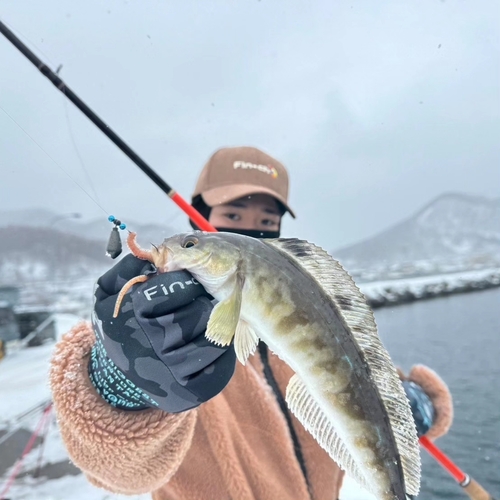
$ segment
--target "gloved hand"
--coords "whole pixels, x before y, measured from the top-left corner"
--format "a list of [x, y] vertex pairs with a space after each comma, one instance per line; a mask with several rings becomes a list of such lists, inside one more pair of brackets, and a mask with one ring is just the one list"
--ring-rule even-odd
[[408, 380], [404, 380], [402, 383], [406, 394], [409, 400], [412, 413], [416, 426], [418, 437], [420, 437], [426, 434], [432, 426], [435, 418], [435, 412], [434, 407], [429, 397], [425, 393], [420, 386]]
[[451, 394], [445, 382], [431, 369], [423, 365], [414, 365], [407, 377], [399, 368], [398, 372], [407, 396], [410, 402], [411, 409], [417, 430], [418, 436], [426, 435], [429, 439], [434, 440], [447, 433], [452, 424], [453, 418], [453, 406]]
[[[236, 358], [233, 346], [220, 347], [207, 340], [204, 335], [209, 317], [213, 307], [210, 296], [198, 282], [186, 271], [177, 271], [157, 275], [153, 264], [128, 254], [99, 279], [95, 291], [95, 300], [92, 318], [96, 339], [89, 364], [89, 376], [100, 395], [113, 406], [123, 409], [136, 410], [152, 407], [172, 413], [180, 412], [199, 406], [222, 391], [234, 373]], [[123, 299], [118, 317], [113, 319], [113, 312], [118, 294], [125, 283], [130, 279], [141, 274], [152, 276], [146, 282], [134, 285]]]

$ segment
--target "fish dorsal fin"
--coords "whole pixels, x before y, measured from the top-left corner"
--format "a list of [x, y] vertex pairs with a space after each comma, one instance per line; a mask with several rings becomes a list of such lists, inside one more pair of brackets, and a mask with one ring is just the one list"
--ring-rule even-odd
[[286, 389], [286, 401], [291, 411], [304, 426], [307, 431], [313, 436], [318, 443], [331, 457], [335, 462], [363, 487], [370, 491], [369, 485], [357, 466], [354, 460], [323, 411], [300, 379], [296, 373], [290, 380]]
[[409, 403], [398, 375], [388, 353], [380, 341], [373, 313], [364, 296], [344, 268], [323, 249], [304, 240], [283, 238], [261, 240], [283, 253], [316, 281], [333, 302], [339, 315], [350, 330], [363, 355], [365, 361], [370, 370], [389, 418], [401, 460], [407, 494], [417, 495], [420, 487], [420, 459], [418, 438]]

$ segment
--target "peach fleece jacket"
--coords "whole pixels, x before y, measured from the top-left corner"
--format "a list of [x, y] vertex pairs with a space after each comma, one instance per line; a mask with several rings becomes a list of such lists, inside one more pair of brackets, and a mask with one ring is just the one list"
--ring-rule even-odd
[[[154, 409], [132, 412], [115, 409], [102, 400], [91, 384], [87, 372], [90, 351], [95, 339], [90, 323], [80, 323], [64, 336], [57, 346], [51, 364], [51, 388], [61, 434], [72, 461], [84, 472], [91, 483], [113, 492], [128, 494], [151, 492], [153, 500], [295, 500], [310, 499], [305, 480], [295, 454], [288, 426], [272, 390], [265, 380], [262, 363], [258, 354], [253, 355], [246, 366], [237, 363], [235, 374], [226, 388], [217, 396], [197, 409], [178, 414], [170, 414]], [[294, 428], [300, 441], [314, 500], [334, 500], [338, 498], [343, 473], [298, 421], [292, 416]], [[277, 357], [270, 353], [270, 364], [283, 394], [293, 371]]]

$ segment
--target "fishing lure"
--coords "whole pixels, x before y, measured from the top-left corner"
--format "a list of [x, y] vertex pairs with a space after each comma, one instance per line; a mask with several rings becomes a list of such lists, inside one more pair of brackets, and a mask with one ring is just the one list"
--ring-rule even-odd
[[[136, 232], [129, 232], [127, 239], [127, 245], [134, 256], [141, 259], [148, 261], [154, 264], [153, 256], [151, 252], [140, 248], [136, 241]], [[118, 316], [120, 307], [124, 296], [134, 284], [147, 281], [148, 276], [144, 275], [140, 275], [131, 279], [123, 286], [118, 295], [114, 310], [113, 317], [115, 318]], [[158, 247], [154, 246], [158, 251]], [[120, 245], [121, 247], [121, 240]]]

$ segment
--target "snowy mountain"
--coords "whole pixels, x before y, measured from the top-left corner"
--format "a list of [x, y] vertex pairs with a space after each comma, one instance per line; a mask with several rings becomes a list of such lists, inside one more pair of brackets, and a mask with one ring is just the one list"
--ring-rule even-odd
[[[338, 249], [331, 252], [359, 282], [500, 267], [500, 200], [453, 193], [440, 196], [411, 217], [373, 237], [351, 246]], [[0, 213], [0, 283], [15, 280], [65, 279], [98, 276], [113, 263], [104, 253], [112, 225], [104, 218], [84, 222], [70, 214], [59, 214], [48, 211], [35, 209]], [[180, 226], [184, 222], [178, 219], [177, 224], [165, 225], [154, 224], [144, 225], [129, 221], [129, 228], [137, 232], [139, 243], [145, 247], [151, 242], [161, 241], [164, 237], [186, 230], [187, 224]]]
[[[90, 311], [94, 284], [97, 278], [129, 252], [125, 242], [127, 231], [121, 232], [123, 248], [123, 253], [115, 261], [105, 255], [110, 232], [113, 226], [106, 218], [83, 221], [75, 214], [62, 214], [40, 209], [0, 212], [0, 286], [13, 285], [20, 288], [20, 300], [17, 308], [25, 309], [49, 306], [58, 310], [70, 311], [80, 315], [85, 315]], [[142, 224], [127, 220], [129, 229], [137, 232], [139, 244], [147, 248], [151, 242], [158, 242], [175, 233], [188, 229], [166, 225]]]
[[[107, 242], [112, 225], [105, 217], [85, 221], [81, 220], [81, 214], [75, 213], [58, 213], [43, 209], [30, 209], [11, 211], [0, 211], [0, 228], [11, 226], [25, 226], [55, 230], [69, 234], [73, 234], [89, 240], [99, 240]], [[126, 220], [128, 229], [138, 233], [138, 238], [145, 246], [150, 242], [157, 242], [168, 236], [188, 229], [187, 222], [182, 226], [183, 220], [179, 219], [173, 223], [169, 221], [159, 224], [145, 224], [130, 220]]]
[[0, 229], [0, 286], [11, 285], [20, 288], [20, 298], [17, 306], [24, 309], [53, 306], [56, 302], [59, 309], [80, 314], [90, 311], [94, 281], [110, 267], [114, 261], [105, 256], [106, 241], [89, 240], [73, 234], [69, 234], [48, 228], [21, 226], [9, 226]]
[[371, 238], [351, 246], [333, 250], [332, 255], [339, 260], [354, 276], [366, 281], [375, 279], [408, 276], [412, 276], [500, 266], [500, 199], [493, 199], [454, 193], [441, 195], [431, 202], [413, 216]]
[[110, 267], [112, 260], [105, 256], [105, 242], [84, 239], [76, 235], [68, 234], [52, 229], [21, 226], [10, 226], [5, 228], [0, 228], [0, 284], [21, 284], [38, 281], [73, 280], [88, 276], [93, 276]]

